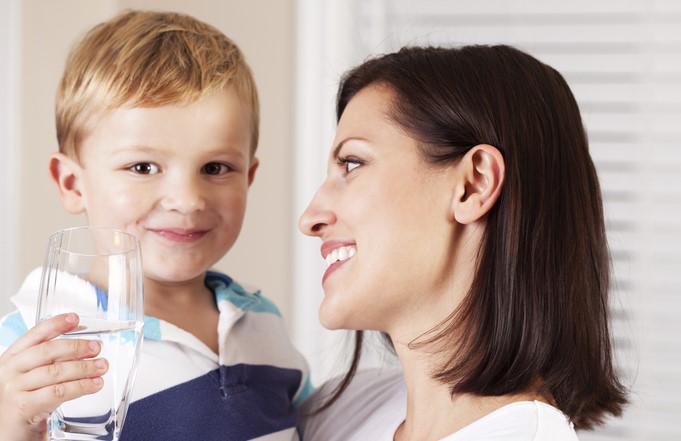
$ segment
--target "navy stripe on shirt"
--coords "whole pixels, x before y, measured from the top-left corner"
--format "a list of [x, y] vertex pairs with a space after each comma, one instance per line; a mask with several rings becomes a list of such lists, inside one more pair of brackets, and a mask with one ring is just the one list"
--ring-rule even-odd
[[301, 371], [264, 365], [239, 364], [231, 367], [223, 366], [202, 376], [131, 403], [121, 434], [121, 441], [165, 441], [172, 440], [195, 441], [243, 441], [297, 426], [298, 421], [297, 410], [292, 402], [302, 377]]

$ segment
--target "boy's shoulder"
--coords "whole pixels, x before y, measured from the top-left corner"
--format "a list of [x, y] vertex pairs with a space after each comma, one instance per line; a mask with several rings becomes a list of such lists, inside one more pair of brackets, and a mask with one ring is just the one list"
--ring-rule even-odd
[[215, 271], [208, 271], [206, 274], [205, 283], [215, 294], [217, 303], [228, 302], [245, 312], [264, 313], [270, 313], [281, 317], [281, 313], [277, 307], [272, 301], [262, 294], [261, 290], [249, 285], [239, 283], [229, 276]]
[[42, 272], [41, 268], [36, 268], [27, 275], [18, 292], [11, 297], [10, 299], [16, 310], [0, 318], [0, 352], [3, 352], [5, 348], [22, 335], [27, 332], [29, 328], [33, 327], [35, 323], [35, 310], [38, 300], [38, 289]]
[[17, 339], [27, 332], [27, 328], [19, 311], [15, 311], [0, 319], [0, 354]]

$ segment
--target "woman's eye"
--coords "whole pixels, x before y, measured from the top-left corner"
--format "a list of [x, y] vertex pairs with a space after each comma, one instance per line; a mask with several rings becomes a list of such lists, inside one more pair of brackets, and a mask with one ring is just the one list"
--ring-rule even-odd
[[130, 170], [138, 174], [149, 175], [159, 173], [159, 168], [155, 164], [149, 163], [137, 163], [130, 167]]
[[340, 166], [344, 168], [345, 173], [348, 174], [356, 168], [363, 164], [363, 161], [356, 158], [348, 158], [340, 157], [336, 160]]
[[345, 164], [346, 172], [349, 173], [360, 165], [360, 163], [358, 162], [348, 161], [347, 160]]
[[220, 163], [215, 162], [211, 162], [203, 166], [202, 171], [204, 174], [213, 175], [219, 175], [227, 172], [231, 169], [227, 165]]

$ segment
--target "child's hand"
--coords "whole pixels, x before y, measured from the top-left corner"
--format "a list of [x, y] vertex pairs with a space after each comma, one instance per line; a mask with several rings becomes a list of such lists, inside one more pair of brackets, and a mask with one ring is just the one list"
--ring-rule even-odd
[[106, 359], [86, 359], [96, 356], [102, 349], [97, 341], [78, 339], [52, 339], [75, 328], [80, 320], [76, 314], [63, 314], [39, 323], [16, 341], [0, 356], [0, 441], [14, 441], [45, 440], [47, 427], [45, 422], [48, 414], [64, 402], [99, 391], [103, 385], [102, 375], [109, 369]]

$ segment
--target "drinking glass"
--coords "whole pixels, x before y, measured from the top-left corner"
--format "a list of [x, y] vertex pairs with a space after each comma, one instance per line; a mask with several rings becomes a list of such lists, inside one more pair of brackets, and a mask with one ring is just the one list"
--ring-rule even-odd
[[118, 441], [122, 429], [134, 380], [143, 334], [143, 277], [140, 246], [135, 236], [115, 229], [96, 227], [78, 227], [59, 231], [50, 236], [41, 279], [36, 321], [41, 321], [62, 313], [75, 312], [80, 316], [79, 326], [59, 338], [95, 339], [102, 345], [100, 355], [109, 361], [109, 369], [103, 377], [103, 387], [99, 392], [64, 403], [48, 415], [49, 440], [99, 440]]

